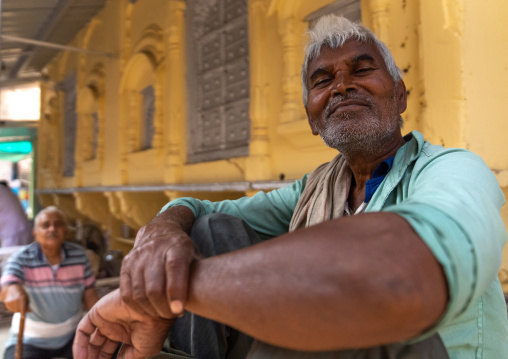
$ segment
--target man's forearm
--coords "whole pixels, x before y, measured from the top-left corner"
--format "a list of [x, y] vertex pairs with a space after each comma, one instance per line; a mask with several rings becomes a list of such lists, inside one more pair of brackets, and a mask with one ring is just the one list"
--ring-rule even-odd
[[341, 219], [279, 237], [273, 240], [235, 252], [194, 262], [191, 273], [189, 295], [186, 309], [202, 316], [227, 324], [263, 341], [279, 346], [302, 350], [328, 350], [365, 347], [399, 341], [416, 336], [437, 321], [446, 306], [447, 294], [446, 282], [440, 266], [428, 248], [402, 217], [391, 213], [375, 213]]

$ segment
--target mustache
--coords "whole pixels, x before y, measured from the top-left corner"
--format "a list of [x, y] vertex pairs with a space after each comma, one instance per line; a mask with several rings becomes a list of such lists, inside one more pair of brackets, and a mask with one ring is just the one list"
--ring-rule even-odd
[[323, 112], [323, 118], [328, 119], [337, 107], [343, 102], [351, 100], [358, 100], [367, 103], [372, 108], [372, 100], [367, 96], [361, 94], [355, 93], [350, 93], [345, 95], [339, 94], [332, 98], [332, 99], [326, 107]]

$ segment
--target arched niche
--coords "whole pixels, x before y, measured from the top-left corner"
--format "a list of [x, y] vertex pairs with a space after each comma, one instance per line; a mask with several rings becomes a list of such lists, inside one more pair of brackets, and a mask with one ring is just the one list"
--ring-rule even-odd
[[[122, 183], [129, 183], [153, 181], [162, 182], [163, 134], [163, 108], [162, 104], [164, 71], [163, 60], [163, 39], [162, 32], [157, 25], [148, 26], [140, 35], [140, 39], [133, 45], [134, 53], [125, 65], [119, 89], [120, 105], [120, 166]], [[146, 173], [152, 173], [148, 179]]]
[[154, 147], [154, 141], [153, 137], [155, 124], [155, 88], [157, 83], [156, 70], [156, 64], [153, 56], [149, 53], [141, 52], [135, 54], [130, 60], [126, 66], [120, 85], [120, 92], [123, 116], [121, 118], [122, 136], [122, 140], [126, 153], [131, 153], [139, 151], [147, 150]]
[[78, 90], [77, 101], [78, 129], [76, 158], [77, 172], [77, 185], [97, 185], [100, 181], [100, 172], [102, 169], [104, 158], [105, 120], [104, 117], [105, 95], [105, 82], [104, 67], [101, 63], [97, 63], [86, 77], [85, 84]]

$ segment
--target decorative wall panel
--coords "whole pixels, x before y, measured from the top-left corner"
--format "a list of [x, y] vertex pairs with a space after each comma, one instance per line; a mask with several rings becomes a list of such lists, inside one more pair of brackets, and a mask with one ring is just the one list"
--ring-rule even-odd
[[76, 78], [75, 73], [67, 77], [60, 85], [59, 89], [64, 93], [64, 123], [63, 128], [64, 132], [63, 143], [63, 161], [62, 172], [64, 177], [70, 177], [74, 176], [75, 164], [75, 155], [76, 133], [77, 124], [76, 103]]
[[200, 2], [196, 0], [190, 0], [188, 4], [187, 21], [188, 51], [187, 51], [189, 102], [188, 158], [190, 162], [206, 161], [247, 155], [250, 129], [249, 108], [249, 54], [247, 5], [246, 0], [233, 0]]

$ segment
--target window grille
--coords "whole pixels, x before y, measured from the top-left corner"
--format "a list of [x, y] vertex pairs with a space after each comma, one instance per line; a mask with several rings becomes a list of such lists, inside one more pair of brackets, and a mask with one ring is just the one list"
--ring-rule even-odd
[[144, 150], [149, 149], [153, 147], [153, 138], [155, 130], [154, 124], [155, 104], [155, 100], [154, 87], [151, 85], [140, 91], [142, 96], [143, 108], [143, 116], [141, 126], [140, 150]]
[[190, 162], [199, 162], [247, 155], [250, 133], [249, 102], [249, 57], [247, 0], [211, 0], [207, 1], [192, 0], [188, 2], [187, 29], [188, 98], [189, 140], [188, 157]]
[[64, 177], [70, 177], [74, 176], [75, 164], [75, 154], [76, 134], [77, 124], [76, 101], [76, 78], [75, 74], [71, 74], [62, 81], [59, 87], [63, 92], [64, 98], [64, 116], [63, 120], [64, 124], [63, 129], [64, 134], [63, 139], [63, 157], [62, 172]]

